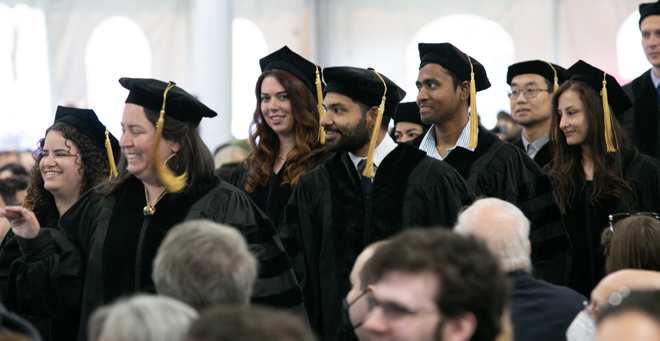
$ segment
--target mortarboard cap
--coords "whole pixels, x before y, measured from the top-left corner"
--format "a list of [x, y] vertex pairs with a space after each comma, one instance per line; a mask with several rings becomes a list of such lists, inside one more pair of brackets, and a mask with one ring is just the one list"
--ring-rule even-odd
[[54, 123], [60, 122], [69, 124], [73, 126], [82, 134], [87, 136], [100, 148], [106, 150], [111, 170], [111, 178], [117, 175], [116, 165], [114, 155], [119, 155], [121, 151], [118, 141], [99, 120], [94, 111], [90, 109], [82, 109], [60, 106], [58, 106], [56, 112]]
[[660, 15], [660, 1], [656, 2], [650, 3], [643, 3], [639, 5], [639, 12], [640, 14], [639, 25], [641, 29], [641, 24], [644, 19], [649, 16], [654, 15]]
[[398, 122], [409, 122], [417, 124], [424, 126], [431, 126], [425, 124], [421, 121], [421, 117], [419, 111], [419, 107], [416, 102], [405, 102], [399, 104], [397, 108], [396, 112], [393, 118], [394, 123], [395, 127]]
[[624, 91], [615, 78], [601, 70], [581, 60], [579, 60], [565, 72], [566, 79], [572, 81], [580, 81], [588, 85], [601, 95], [603, 105], [605, 128], [605, 136], [607, 147], [609, 152], [614, 152], [617, 148], [614, 144], [614, 140], [612, 137], [610, 106], [620, 121], [621, 121], [623, 113], [631, 107], [632, 103]]
[[[189, 122], [197, 127], [203, 117], [214, 117], [218, 114], [196, 98], [181, 88], [174, 86], [167, 93], [167, 102], [164, 108], [169, 116], [185, 122]], [[122, 86], [130, 91], [125, 103], [136, 104], [155, 111], [160, 112], [163, 108], [163, 95], [168, 87], [168, 83], [154, 79], [130, 78], [120, 78], [119, 81]]]
[[519, 75], [526, 74], [533, 74], [540, 75], [554, 85], [554, 89], [553, 92], [557, 90], [558, 86], [565, 81], [564, 73], [565, 69], [555, 64], [540, 60], [534, 60], [530, 61], [526, 61], [514, 64], [509, 66], [507, 74], [507, 84], [511, 85], [513, 78]]
[[441, 66], [455, 75], [460, 81], [470, 81], [470, 131], [468, 145], [471, 148], [476, 148], [478, 143], [478, 128], [479, 120], [476, 105], [476, 92], [484, 90], [491, 86], [487, 76], [486, 71], [482, 64], [457, 48], [449, 43], [435, 43], [431, 44], [423, 43], [419, 43], [418, 46], [420, 57], [420, 67], [427, 63], [434, 63]]
[[383, 97], [384, 88], [383, 81], [387, 89], [384, 113], [387, 117], [392, 117], [396, 111], [397, 104], [405, 97], [406, 92], [399, 87], [387, 77], [380, 75], [381, 79], [373, 70], [351, 67], [329, 67], [324, 70], [324, 78], [327, 82], [325, 93], [332, 92], [339, 93], [370, 107], [379, 105]]
[[[291, 50], [286, 45], [280, 49], [259, 60], [262, 73], [269, 70], [276, 69], [287, 71], [300, 79], [311, 92], [316, 95], [319, 109], [319, 123], [322, 118], [324, 113], [323, 104], [323, 89], [325, 85], [322, 81], [322, 68], [316, 64], [309, 61]], [[325, 142], [325, 134], [323, 129], [319, 125], [319, 140], [323, 145]]]

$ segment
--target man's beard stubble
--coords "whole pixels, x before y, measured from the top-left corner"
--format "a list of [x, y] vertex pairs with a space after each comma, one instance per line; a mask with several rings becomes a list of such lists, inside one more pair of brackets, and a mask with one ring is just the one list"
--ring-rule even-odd
[[330, 126], [328, 130], [333, 130], [339, 133], [340, 137], [335, 143], [326, 141], [326, 149], [331, 152], [338, 151], [344, 151], [355, 152], [370, 142], [370, 134], [366, 127], [366, 115], [363, 115], [361, 119], [357, 124], [352, 126], [340, 127], [336, 125]]

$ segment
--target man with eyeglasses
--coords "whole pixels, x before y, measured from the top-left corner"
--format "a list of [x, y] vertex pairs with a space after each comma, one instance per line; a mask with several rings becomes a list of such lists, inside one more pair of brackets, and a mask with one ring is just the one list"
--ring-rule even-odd
[[522, 135], [512, 143], [520, 148], [542, 168], [552, 160], [548, 144], [551, 119], [552, 95], [556, 87], [564, 82], [565, 78], [563, 74], [565, 69], [555, 64], [539, 60], [534, 60], [517, 63], [509, 66], [507, 76], [507, 84], [511, 86], [508, 96], [510, 100], [511, 116], [522, 128]]
[[442, 228], [407, 230], [390, 239], [389, 243], [378, 248], [362, 269], [361, 279], [369, 283], [366, 298], [369, 310], [361, 323], [370, 340], [411, 340], [422, 341], [457, 340], [494, 341], [502, 329], [502, 316], [510, 295], [510, 286], [507, 277], [500, 269], [495, 258], [484, 243], [471, 236], [462, 236]]
[[532, 222], [531, 233], [533, 270], [535, 277], [560, 285], [567, 285], [572, 257], [571, 243], [555, 198], [554, 189], [548, 177], [537, 164], [516, 147], [499, 139], [496, 135], [479, 126], [476, 111], [476, 92], [491, 87], [485, 68], [475, 59], [448, 43], [436, 44], [419, 43], [419, 49], [421, 62], [416, 84], [419, 92], [417, 98], [422, 123], [433, 125], [428, 132], [412, 141], [412, 145], [424, 151], [427, 155], [450, 164], [462, 175], [477, 196], [496, 197], [518, 206]]
[[633, 107], [626, 111], [623, 115], [623, 124], [632, 144], [642, 153], [660, 160], [660, 118], [660, 35], [660, 2], [639, 4], [640, 17], [639, 24], [642, 46], [647, 59], [653, 67], [622, 88], [633, 103]]

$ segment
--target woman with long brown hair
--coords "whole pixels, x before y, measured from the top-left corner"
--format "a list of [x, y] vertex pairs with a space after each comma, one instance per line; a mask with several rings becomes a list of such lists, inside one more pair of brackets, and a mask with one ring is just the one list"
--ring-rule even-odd
[[622, 212], [653, 211], [660, 207], [660, 162], [640, 153], [629, 143], [624, 131], [613, 115], [620, 115], [632, 105], [616, 80], [608, 74], [582, 61], [579, 61], [566, 71], [567, 81], [554, 93], [550, 141], [554, 161], [545, 167], [554, 185], [558, 203], [573, 246], [573, 262], [568, 286], [587, 296], [605, 273], [605, 262], [600, 245], [600, 233], [608, 224], [608, 215]]
[[279, 217], [300, 177], [326, 159], [326, 151], [322, 143], [323, 138], [319, 125], [319, 113], [322, 96], [321, 68], [285, 47], [261, 59], [260, 65], [263, 72], [258, 79], [255, 91], [257, 103], [250, 129], [249, 139], [252, 151], [236, 170], [232, 176], [231, 183], [246, 192], [251, 199], [265, 212], [276, 226], [279, 221]]

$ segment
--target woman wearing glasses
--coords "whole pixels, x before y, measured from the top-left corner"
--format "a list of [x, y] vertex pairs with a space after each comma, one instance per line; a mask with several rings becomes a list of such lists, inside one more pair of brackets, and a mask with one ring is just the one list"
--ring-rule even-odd
[[605, 261], [600, 245], [601, 230], [608, 226], [608, 216], [615, 213], [657, 210], [660, 205], [660, 162], [642, 154], [629, 144], [623, 129], [613, 115], [620, 115], [631, 106], [630, 100], [613, 77], [581, 60], [566, 71], [567, 81], [554, 93], [553, 102], [550, 141], [554, 161], [545, 167], [553, 183], [559, 204], [573, 247], [573, 262], [568, 286], [587, 296], [604, 275]]

